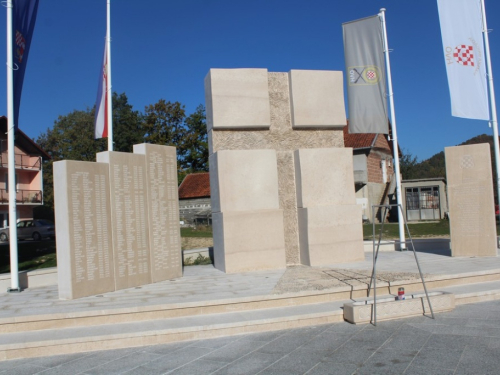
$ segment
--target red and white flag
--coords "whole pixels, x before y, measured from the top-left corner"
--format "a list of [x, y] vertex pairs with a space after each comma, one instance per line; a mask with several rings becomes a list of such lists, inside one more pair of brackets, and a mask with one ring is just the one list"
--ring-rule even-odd
[[96, 103], [95, 108], [95, 139], [102, 138], [106, 138], [108, 135], [108, 102], [107, 98], [108, 82], [108, 74], [107, 51], [107, 43], [105, 43], [103, 62], [101, 72], [99, 78], [98, 91]]
[[485, 120], [490, 120], [489, 111], [484, 48], [482, 33], [483, 27], [481, 5], [481, 0], [437, 0], [445, 60], [451, 99], [452, 115], [458, 117]]

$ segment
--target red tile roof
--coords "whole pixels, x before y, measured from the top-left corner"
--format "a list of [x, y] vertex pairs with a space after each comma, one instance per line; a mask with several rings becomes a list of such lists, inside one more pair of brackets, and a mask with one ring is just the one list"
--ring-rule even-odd
[[207, 172], [205, 173], [196, 173], [187, 175], [182, 182], [178, 189], [179, 199], [186, 199], [197, 198], [210, 197], [210, 190], [209, 173]]
[[373, 146], [374, 142], [376, 138], [377, 134], [372, 133], [360, 134], [348, 134], [348, 126], [343, 127], [344, 141], [344, 147], [351, 147], [355, 149], [360, 148], [367, 148]]

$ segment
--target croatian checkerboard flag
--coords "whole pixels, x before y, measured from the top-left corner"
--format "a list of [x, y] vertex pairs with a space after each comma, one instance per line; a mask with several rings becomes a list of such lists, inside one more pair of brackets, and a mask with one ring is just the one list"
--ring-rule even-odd
[[107, 43], [105, 43], [103, 62], [101, 70], [99, 77], [98, 92], [97, 97], [95, 108], [95, 139], [108, 137], [108, 102], [107, 98], [108, 82], [107, 78], [108, 76], [107, 51]]
[[482, 33], [483, 26], [481, 4], [481, 0], [437, 0], [441, 28], [442, 40], [451, 99], [452, 115], [458, 117], [485, 120], [489, 120], [489, 109], [483, 38]]

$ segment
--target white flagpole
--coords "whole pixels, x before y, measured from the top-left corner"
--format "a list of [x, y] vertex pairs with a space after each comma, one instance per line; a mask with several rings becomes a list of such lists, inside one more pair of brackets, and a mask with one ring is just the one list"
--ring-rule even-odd
[[111, 45], [110, 22], [110, 0], [107, 0], [107, 25], [106, 40], [107, 46], [106, 50], [107, 52], [107, 85], [106, 83], [107, 91], [106, 93], [107, 97], [107, 104], [108, 102], [107, 111], [108, 133], [108, 151], [113, 151], [113, 134], [112, 111], [112, 96], [111, 73]]
[[[382, 8], [379, 15], [380, 15], [382, 22], [382, 27], [384, 39], [384, 52], [386, 59], [386, 66], [388, 81], [388, 92], [391, 114], [391, 125], [393, 146], [394, 162], [394, 173], [396, 177], [396, 194], [397, 202], [403, 208], [401, 188], [401, 182], [399, 158], [399, 152], [396, 128], [396, 120], [393, 95], [390, 62], [385, 17], [386, 8]], [[400, 250], [406, 250], [404, 226], [404, 219], [401, 211], [398, 207], [398, 219], [400, 243]]]
[[6, 4], [7, 12], [7, 104], [8, 132], [8, 174], [9, 208], [9, 231], [10, 253], [11, 283], [11, 287], [6, 290], [9, 292], [20, 292], [18, 265], [17, 226], [16, 199], [15, 159], [14, 132], [15, 132], [14, 115], [14, 106], [13, 71], [14, 67], [13, 63], [12, 26], [12, 9], [13, 7], [12, 0], [7, 0]]
[[500, 202], [500, 160], [498, 127], [495, 96], [493, 81], [493, 74], [491, 64], [491, 58], [490, 53], [488, 32], [486, 18], [486, 14], [484, 0], [481, 1], [483, 28], [483, 38], [485, 47], [486, 67], [489, 95], [489, 103], [491, 119], [490, 121], [490, 125], [493, 129], [494, 153], [495, 151], [496, 169], [497, 195], [498, 202]]

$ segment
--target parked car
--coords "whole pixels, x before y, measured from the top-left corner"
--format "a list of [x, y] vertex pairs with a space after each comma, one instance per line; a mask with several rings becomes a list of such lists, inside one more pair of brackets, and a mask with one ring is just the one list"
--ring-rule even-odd
[[[32, 239], [38, 241], [45, 237], [51, 238], [55, 238], [55, 228], [54, 223], [48, 220], [44, 220], [40, 219], [36, 220], [30, 219], [25, 220], [19, 220], [17, 224], [17, 233], [18, 239]], [[0, 230], [0, 241], [8, 241], [9, 237], [9, 227]]]

